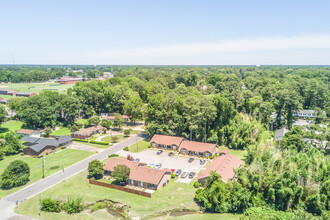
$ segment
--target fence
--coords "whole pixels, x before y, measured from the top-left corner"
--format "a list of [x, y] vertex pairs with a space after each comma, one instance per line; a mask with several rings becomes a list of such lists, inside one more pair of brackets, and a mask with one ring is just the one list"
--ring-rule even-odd
[[110, 184], [94, 180], [92, 177], [90, 180], [89, 178], [89, 183], [92, 184], [105, 187], [114, 189], [124, 191], [126, 192], [135, 194], [151, 198], [151, 193], [149, 193], [141, 191], [128, 188], [112, 184]]

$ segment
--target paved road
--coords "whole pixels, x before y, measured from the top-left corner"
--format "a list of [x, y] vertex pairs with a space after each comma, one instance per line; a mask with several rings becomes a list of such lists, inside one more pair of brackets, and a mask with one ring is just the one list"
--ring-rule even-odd
[[[7, 219], [11, 218], [15, 214], [13, 210], [15, 206], [16, 201], [20, 202], [30, 198], [50, 188], [64, 180], [64, 175], [62, 171], [58, 172], [46, 178], [28, 186], [0, 200], [0, 219]], [[88, 163], [94, 159], [103, 160], [107, 158], [109, 154], [114, 154], [123, 149], [124, 147], [129, 146], [146, 137], [147, 136], [143, 134], [141, 134], [136, 136], [128, 138], [128, 139], [117, 144], [101, 152], [87, 158], [79, 162], [78, 162], [71, 166], [64, 169], [65, 173], [65, 177], [68, 178], [82, 171], [88, 167]]]

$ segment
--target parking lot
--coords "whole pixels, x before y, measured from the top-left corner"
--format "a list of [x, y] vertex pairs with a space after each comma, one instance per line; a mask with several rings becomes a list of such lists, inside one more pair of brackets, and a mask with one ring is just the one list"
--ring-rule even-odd
[[[120, 154], [118, 155], [126, 157], [129, 153], [134, 159], [139, 157], [140, 161], [140, 162], [152, 164], [158, 164], [159, 162], [163, 166], [159, 169], [167, 168], [171, 170], [171, 169], [175, 169], [175, 171], [181, 168], [182, 172], [194, 172], [196, 173], [195, 178], [197, 175], [205, 165], [206, 163], [204, 165], [200, 165], [200, 159], [195, 158], [194, 162], [189, 163], [188, 161], [189, 157], [188, 156], [178, 155], [177, 152], [174, 156], [170, 157], [168, 155], [170, 151], [165, 151], [161, 154], [157, 156], [157, 150], [155, 149], [147, 149], [143, 151], [138, 153], [133, 153], [125, 151], [122, 150], [117, 153]], [[180, 178], [176, 181], [179, 182], [190, 183], [192, 179], [191, 179], [187, 177], [185, 178]]]

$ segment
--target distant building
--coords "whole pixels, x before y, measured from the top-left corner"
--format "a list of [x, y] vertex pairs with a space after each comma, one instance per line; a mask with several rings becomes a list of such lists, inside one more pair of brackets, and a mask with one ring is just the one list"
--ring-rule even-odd
[[16, 91], [15, 96], [20, 97], [30, 97], [35, 95], [39, 95], [37, 93], [31, 92], [17, 92]]
[[61, 84], [76, 84], [78, 82], [83, 80], [83, 78], [81, 77], [63, 77], [61, 78], [57, 81], [57, 82]]
[[79, 129], [81, 130], [72, 133], [71, 136], [73, 138], [86, 139], [92, 136], [97, 133], [101, 132], [101, 131], [105, 128], [99, 125], [98, 125], [96, 126], [95, 126], [87, 128]]
[[173, 150], [178, 150], [181, 143], [184, 139], [185, 138], [180, 137], [155, 134], [150, 141], [151, 146], [157, 148], [161, 148]]
[[211, 173], [212, 171], [216, 173], [220, 176], [222, 181], [226, 183], [230, 180], [235, 179], [236, 175], [234, 171], [234, 167], [236, 169], [240, 168], [243, 163], [243, 161], [236, 157], [230, 154], [228, 150], [223, 150], [219, 152], [220, 156], [219, 157], [215, 157], [210, 165], [202, 173], [198, 175], [198, 181], [201, 185], [205, 185], [206, 180], [210, 179]]
[[[317, 115], [317, 111], [313, 110], [300, 110], [298, 111], [292, 111], [292, 115], [296, 117], [303, 118], [315, 118]], [[326, 115], [326, 112], [324, 111], [323, 110], [322, 114]]]
[[275, 135], [275, 140], [277, 141], [281, 141], [283, 137], [289, 130], [285, 128], [281, 128], [281, 129], [276, 130]]
[[7, 99], [1, 98], [0, 99], [0, 104], [6, 104], [7, 103]]
[[13, 94], [15, 91], [16, 90], [8, 89], [0, 89], [0, 95], [13, 95]]
[[[109, 115], [104, 118], [108, 120], [109, 120], [113, 122], [114, 122], [115, 116], [116, 113], [109, 113]], [[130, 117], [126, 115], [122, 115], [122, 119], [123, 118], [125, 123], [131, 122], [130, 121]]]
[[24, 154], [27, 155], [38, 155], [52, 152], [57, 148], [62, 146], [66, 146], [72, 143], [72, 138], [68, 136], [61, 136], [54, 139], [45, 138], [27, 137], [22, 137], [21, 141], [26, 142], [22, 144], [26, 146], [27, 147], [23, 149]]
[[36, 130], [26, 129], [20, 129], [20, 130], [16, 132], [16, 134], [21, 135], [24, 137], [38, 137], [36, 138], [40, 137], [40, 131]]

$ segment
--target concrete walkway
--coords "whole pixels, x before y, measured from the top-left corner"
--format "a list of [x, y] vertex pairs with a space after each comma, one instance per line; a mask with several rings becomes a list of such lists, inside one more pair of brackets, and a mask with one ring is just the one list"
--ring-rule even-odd
[[19, 219], [23, 216], [19, 215], [16, 215], [13, 210], [16, 205], [16, 201], [21, 202], [26, 200], [52, 187], [61, 182], [67, 178], [71, 177], [79, 173], [87, 168], [89, 162], [95, 159], [102, 160], [106, 159], [109, 155], [114, 154], [123, 149], [124, 147], [129, 146], [145, 138], [146, 136], [145, 134], [141, 134], [134, 137], [129, 138], [105, 150], [76, 163], [73, 165], [64, 169], [64, 173], [60, 171], [45, 178], [24, 188], [0, 200], [0, 219]]

